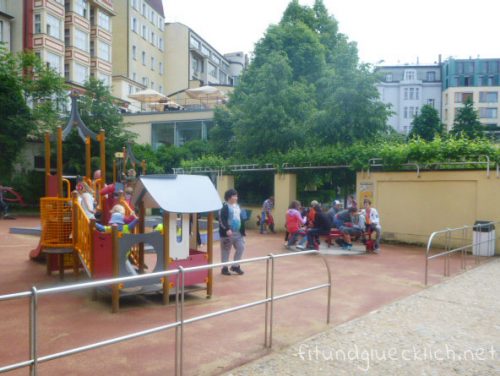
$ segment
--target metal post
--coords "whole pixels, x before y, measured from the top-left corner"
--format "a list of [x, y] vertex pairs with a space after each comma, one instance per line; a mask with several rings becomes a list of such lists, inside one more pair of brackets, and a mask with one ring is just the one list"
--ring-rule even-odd
[[[179, 361], [180, 354], [179, 345], [179, 326], [175, 326], [175, 331], [175, 375], [180, 375], [179, 366], [180, 362]], [[180, 273], [177, 273], [176, 277], [175, 296], [175, 318], [176, 322], [179, 322], [180, 318], [179, 296], [180, 292], [179, 285], [180, 287]], [[168, 279], [168, 276], [163, 277]]]
[[101, 129], [100, 132], [99, 136], [100, 150], [100, 164], [102, 182], [104, 187], [106, 180], [106, 166], [105, 145], [105, 133], [104, 129]]
[[269, 292], [270, 287], [269, 283], [270, 267], [270, 259], [266, 259], [266, 278], [265, 295], [266, 299], [265, 308], [265, 340], [264, 344], [267, 349], [268, 345], [268, 330], [269, 310], [269, 301], [266, 301], [269, 299], [270, 291]]
[[184, 336], [183, 332], [184, 328], [184, 306], [185, 284], [185, 274], [183, 266], [179, 266], [179, 270], [181, 277], [181, 282], [180, 280], [181, 288], [181, 292], [180, 315], [180, 323], [179, 346], [180, 353], [179, 366], [179, 375], [182, 376], [183, 372], [183, 340]]
[[45, 134], [45, 188], [45, 196], [48, 197], [49, 195], [49, 179], [51, 175], [51, 150], [50, 139], [50, 135], [47, 131]]
[[85, 151], [86, 155], [85, 160], [86, 161], [85, 166], [85, 172], [86, 178], [90, 180], [92, 179], [91, 168], [91, 140], [89, 136], [87, 136], [85, 140]]
[[[209, 212], [207, 219], [207, 251], [208, 261], [207, 259], [208, 264], [213, 264], [213, 242], [214, 234], [213, 236], [214, 228], [214, 212]], [[207, 293], [207, 298], [211, 297], [213, 293], [213, 268], [208, 269]], [[196, 215], [196, 223], [198, 221]]]
[[30, 313], [29, 317], [30, 323], [30, 332], [29, 330], [30, 338], [30, 358], [33, 362], [30, 368], [30, 376], [37, 376], [37, 366], [38, 362], [37, 355], [37, 290], [34, 285], [31, 289], [32, 294], [30, 300]]
[[327, 321], [326, 319], [327, 324], [330, 324], [331, 304], [331, 295], [332, 287], [331, 272], [330, 268], [326, 259], [323, 255], [319, 254], [322, 259], [324, 263], [328, 273], [328, 285], [327, 308]]
[[62, 144], [63, 140], [63, 135], [62, 128], [59, 126], [57, 129], [57, 168], [58, 190], [58, 197], [61, 198], [63, 197], [63, 180], [62, 182], [63, 176], [63, 148]]
[[271, 348], [272, 346], [273, 325], [274, 307], [274, 271], [275, 269], [274, 254], [269, 254], [271, 261], [271, 276], [270, 297], [270, 308], [269, 329], [269, 342], [268, 347]]

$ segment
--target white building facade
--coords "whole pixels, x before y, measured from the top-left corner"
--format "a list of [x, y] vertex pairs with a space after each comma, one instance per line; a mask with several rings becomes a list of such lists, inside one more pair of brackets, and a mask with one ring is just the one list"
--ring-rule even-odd
[[441, 94], [442, 90], [441, 81], [441, 69], [439, 64], [434, 65], [423, 65], [385, 66], [377, 67], [376, 71], [380, 76], [380, 82], [376, 85], [380, 95], [380, 99], [383, 103], [390, 104], [393, 113], [387, 123], [398, 132], [404, 134], [408, 134], [411, 130], [413, 118], [418, 115], [423, 105], [430, 105], [438, 111], [440, 119], [442, 119], [441, 110]]

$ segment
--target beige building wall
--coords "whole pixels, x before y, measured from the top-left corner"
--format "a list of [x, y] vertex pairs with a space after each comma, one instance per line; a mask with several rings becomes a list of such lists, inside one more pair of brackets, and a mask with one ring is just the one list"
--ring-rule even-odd
[[151, 144], [152, 140], [152, 124], [157, 123], [162, 123], [179, 121], [202, 120], [209, 120], [213, 119], [213, 111], [199, 111], [197, 112], [181, 111], [175, 112], [162, 112], [130, 114], [124, 116], [124, 122], [128, 130], [138, 134], [138, 138], [136, 139], [136, 143], [141, 144], [148, 143], [146, 144]]
[[[446, 126], [447, 130], [452, 130], [457, 111], [464, 106], [461, 102], [465, 100], [468, 96], [472, 96], [474, 107], [478, 112], [479, 117], [482, 124], [493, 124], [500, 125], [499, 111], [500, 91], [500, 86], [483, 86], [481, 87], [451, 87], [442, 92], [443, 114], [443, 122]], [[489, 103], [487, 102], [480, 102], [480, 92], [496, 93], [497, 101]], [[483, 117], [487, 113], [483, 113], [484, 109], [495, 109], [496, 116], [489, 118]], [[490, 111], [485, 112], [490, 113]]]
[[[150, 6], [147, 1], [133, 1], [123, 0], [114, 2], [117, 15], [114, 21], [113, 40], [113, 95], [131, 103], [130, 110], [134, 112], [141, 110], [140, 103], [131, 99], [128, 95], [144, 89], [149, 88], [165, 94], [165, 70], [164, 53], [165, 49], [164, 22], [163, 16]], [[121, 81], [128, 77], [126, 84], [126, 94], [123, 94]]]
[[[371, 197], [374, 206], [379, 211], [384, 239], [415, 243], [426, 244], [432, 232], [448, 228], [454, 228], [473, 224], [477, 220], [500, 221], [500, 180], [493, 172], [489, 178], [486, 171], [434, 171], [432, 172], [422, 172], [419, 178], [415, 172], [378, 172], [369, 174], [363, 173], [357, 173], [357, 189], [359, 203], [365, 197]], [[500, 254], [500, 236], [497, 235], [496, 252]]]
[[190, 65], [189, 58], [189, 28], [179, 23], [166, 24], [164, 36], [166, 45], [165, 52], [165, 61], [167, 74], [166, 85], [166, 94], [169, 95], [190, 88], [189, 79], [189, 69]]

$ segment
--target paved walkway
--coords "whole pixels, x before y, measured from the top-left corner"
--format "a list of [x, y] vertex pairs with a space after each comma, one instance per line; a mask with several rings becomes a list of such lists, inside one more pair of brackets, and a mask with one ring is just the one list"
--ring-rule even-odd
[[272, 354], [227, 373], [229, 375], [418, 375], [500, 375], [500, 259], [491, 262], [408, 297], [390, 304], [283, 350]]

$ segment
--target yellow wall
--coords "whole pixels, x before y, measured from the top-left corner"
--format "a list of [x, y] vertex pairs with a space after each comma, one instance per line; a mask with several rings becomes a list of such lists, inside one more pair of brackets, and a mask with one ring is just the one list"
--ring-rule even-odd
[[[409, 242], [426, 243], [431, 233], [438, 230], [471, 225], [477, 220], [500, 221], [500, 179], [496, 177], [494, 171], [488, 179], [486, 171], [435, 171], [431, 172], [422, 172], [418, 178], [416, 172], [391, 172], [357, 173], [357, 185], [358, 199], [371, 194], [374, 207], [379, 211], [384, 239]], [[497, 236], [496, 252], [500, 254], [500, 236]]]

